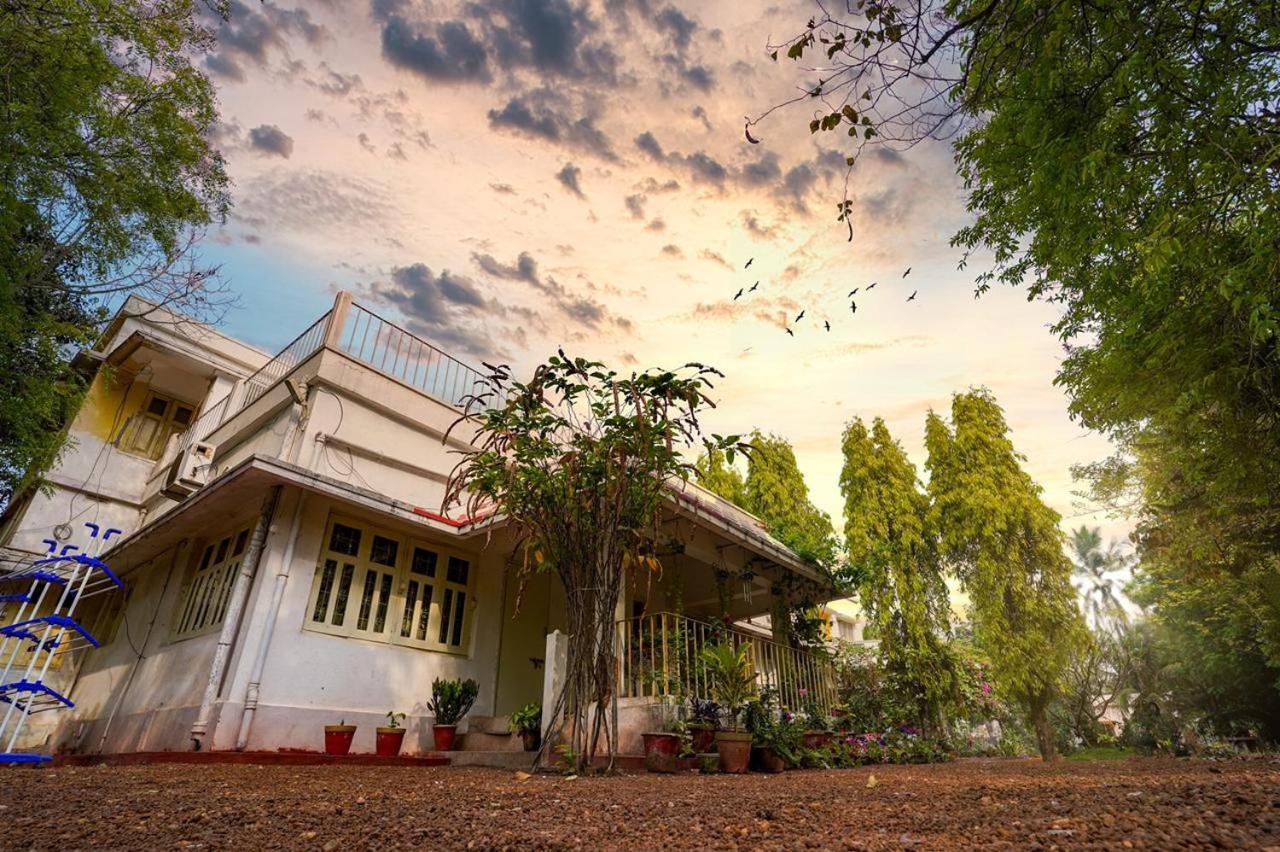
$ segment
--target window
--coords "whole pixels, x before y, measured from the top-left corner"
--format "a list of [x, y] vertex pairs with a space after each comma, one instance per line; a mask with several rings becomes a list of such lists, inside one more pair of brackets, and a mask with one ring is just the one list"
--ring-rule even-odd
[[471, 562], [468, 556], [343, 520], [332, 519], [327, 529], [312, 589], [306, 626], [317, 631], [456, 653], [464, 652], [468, 640], [469, 614], [475, 603], [469, 587]]
[[140, 411], [132, 416], [122, 431], [119, 447], [124, 451], [155, 459], [161, 456], [171, 436], [186, 431], [194, 418], [194, 406], [151, 392]]
[[171, 639], [178, 640], [205, 634], [221, 627], [229, 601], [231, 592], [247, 546], [250, 530], [246, 527], [208, 543], [203, 550], [180, 599], [176, 617], [171, 630]]

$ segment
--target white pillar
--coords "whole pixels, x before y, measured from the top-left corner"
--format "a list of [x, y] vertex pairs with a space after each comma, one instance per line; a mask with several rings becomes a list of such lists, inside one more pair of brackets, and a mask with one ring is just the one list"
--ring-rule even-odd
[[568, 635], [556, 630], [546, 636], [546, 645], [544, 669], [542, 734], [545, 739], [559, 720], [551, 716], [557, 699], [566, 680], [567, 668]]

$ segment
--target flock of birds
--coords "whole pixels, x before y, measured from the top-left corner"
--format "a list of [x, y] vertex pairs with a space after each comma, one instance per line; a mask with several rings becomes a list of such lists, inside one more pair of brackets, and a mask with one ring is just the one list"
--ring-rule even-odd
[[[790, 324], [783, 326], [785, 333], [791, 337], [795, 337], [792, 326], [796, 325], [805, 317], [806, 309], [802, 309]], [[755, 291], [761, 283], [758, 279], [750, 288], [741, 287], [733, 297], [733, 301], [736, 301], [745, 295]], [[852, 314], [856, 314], [858, 306], [854, 297], [864, 288], [856, 287], [846, 295], [850, 300], [850, 310]], [[905, 301], [909, 303], [917, 299], [918, 291], [914, 289]], [[879, 282], [873, 282], [866, 286], [864, 292], [868, 292], [876, 287]], [[912, 267], [908, 267], [902, 274], [901, 278], [905, 279], [912, 273]], [[831, 332], [831, 325], [829, 320], [824, 320], [823, 325], [827, 332]], [[752, 256], [744, 266], [744, 270], [750, 268], [755, 260]], [[744, 352], [750, 351], [750, 346]]]

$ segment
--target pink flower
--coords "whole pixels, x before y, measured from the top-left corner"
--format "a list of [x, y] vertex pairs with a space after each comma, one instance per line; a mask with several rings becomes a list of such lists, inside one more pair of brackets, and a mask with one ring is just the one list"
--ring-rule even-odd
[[808, 692], [806, 688], [799, 688], [799, 696], [802, 698], [807, 697]]

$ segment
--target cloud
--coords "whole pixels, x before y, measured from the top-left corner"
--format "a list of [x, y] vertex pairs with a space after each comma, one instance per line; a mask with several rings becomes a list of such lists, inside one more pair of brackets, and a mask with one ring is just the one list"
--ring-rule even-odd
[[767, 225], [762, 222], [755, 213], [751, 211], [743, 210], [740, 214], [741, 219], [748, 232], [754, 237], [761, 239], [773, 239], [778, 233], [779, 227]]
[[665, 220], [659, 217], [653, 219], [646, 224], [646, 230], [654, 232], [661, 232], [665, 230], [666, 226]]
[[733, 267], [721, 254], [715, 251], [707, 249], [701, 249], [698, 255], [699, 259], [708, 260], [732, 271]]
[[569, 114], [567, 99], [548, 89], [544, 88], [520, 94], [510, 98], [502, 110], [492, 109], [488, 112], [490, 127], [511, 130], [531, 138], [540, 138], [558, 145], [587, 152], [613, 162], [617, 157], [610, 139], [597, 125], [597, 115], [588, 114], [577, 117]]
[[662, 253], [668, 256], [679, 258], [684, 258], [684, 251], [678, 246], [674, 244], [667, 244], [662, 247]]
[[687, 155], [673, 151], [667, 152], [651, 131], [645, 131], [634, 138], [635, 147], [654, 160], [676, 165], [682, 165], [689, 169], [695, 182], [707, 183], [723, 187], [729, 175], [728, 169], [706, 152], [700, 151]]
[[653, 134], [648, 130], [635, 137], [634, 143], [638, 149], [647, 154], [655, 160], [662, 161], [666, 159], [666, 154], [662, 147]]
[[630, 329], [629, 321], [611, 316], [605, 306], [590, 298], [579, 296], [570, 292], [554, 278], [540, 275], [537, 262], [529, 252], [521, 252], [513, 263], [505, 263], [486, 253], [473, 253], [472, 258], [477, 267], [487, 274], [500, 279], [525, 283], [539, 293], [549, 298], [551, 303], [559, 313], [580, 325], [594, 329], [607, 320], [620, 327]]
[[446, 21], [422, 33], [404, 18], [393, 14], [385, 21], [381, 36], [382, 54], [391, 64], [431, 80], [446, 82], [488, 82], [492, 79], [487, 54], [483, 45], [463, 22]]
[[235, 213], [237, 218], [258, 225], [269, 222], [277, 226], [311, 232], [321, 230], [333, 229], [348, 233], [353, 221], [376, 230], [391, 222], [394, 210], [390, 192], [377, 184], [345, 174], [315, 170], [288, 171], [278, 169], [259, 176], [245, 187]]
[[582, 172], [581, 168], [571, 163], [566, 163], [563, 167], [556, 175], [557, 180], [567, 189], [575, 195], [581, 198], [585, 199], [585, 195], [582, 190], [580, 184], [580, 176]]
[[322, 61], [319, 66], [320, 74], [317, 78], [308, 79], [307, 83], [325, 94], [336, 97], [344, 97], [363, 86], [362, 79], [358, 73], [343, 74], [332, 69], [327, 63]]
[[510, 184], [504, 183], [490, 183], [488, 187], [496, 193], [501, 194], [515, 195], [516, 193], [515, 189]]
[[681, 77], [696, 88], [704, 92], [711, 92], [716, 86], [714, 74], [710, 69], [703, 65], [690, 65], [681, 69]]
[[232, 0], [227, 9], [227, 18], [220, 22], [217, 31], [217, 52], [206, 57], [205, 66], [215, 75], [238, 82], [245, 80], [245, 65], [267, 68], [272, 51], [288, 54], [288, 38], [298, 36], [313, 47], [329, 39], [329, 33], [323, 26], [313, 21], [307, 9], [283, 9], [271, 1], [251, 4]]
[[250, 146], [257, 151], [265, 155], [289, 158], [294, 148], [293, 139], [274, 125], [261, 125], [250, 130], [248, 138]]
[[692, 110], [690, 115], [694, 118], [699, 119], [707, 131], [713, 131], [713, 126], [707, 112], [703, 106], [697, 105]]
[[645, 195], [641, 194], [634, 194], [626, 197], [625, 204], [633, 219], [641, 219], [645, 218], [645, 214], [644, 205], [647, 199]]
[[776, 154], [772, 152], [767, 152], [757, 161], [746, 165], [742, 170], [742, 178], [748, 184], [754, 186], [764, 186], [778, 181], [782, 176], [782, 171]]
[[690, 45], [693, 36], [698, 28], [698, 24], [673, 6], [667, 6], [653, 18], [655, 28], [668, 34], [676, 47], [681, 50], [687, 49]]
[[472, 356], [485, 357], [493, 353], [494, 346], [487, 330], [494, 315], [501, 315], [501, 307], [487, 298], [470, 279], [444, 270], [438, 275], [422, 262], [407, 266], [394, 268], [388, 281], [376, 281], [368, 288], [373, 298], [398, 309], [405, 317], [410, 331], [444, 347], [455, 347]]

